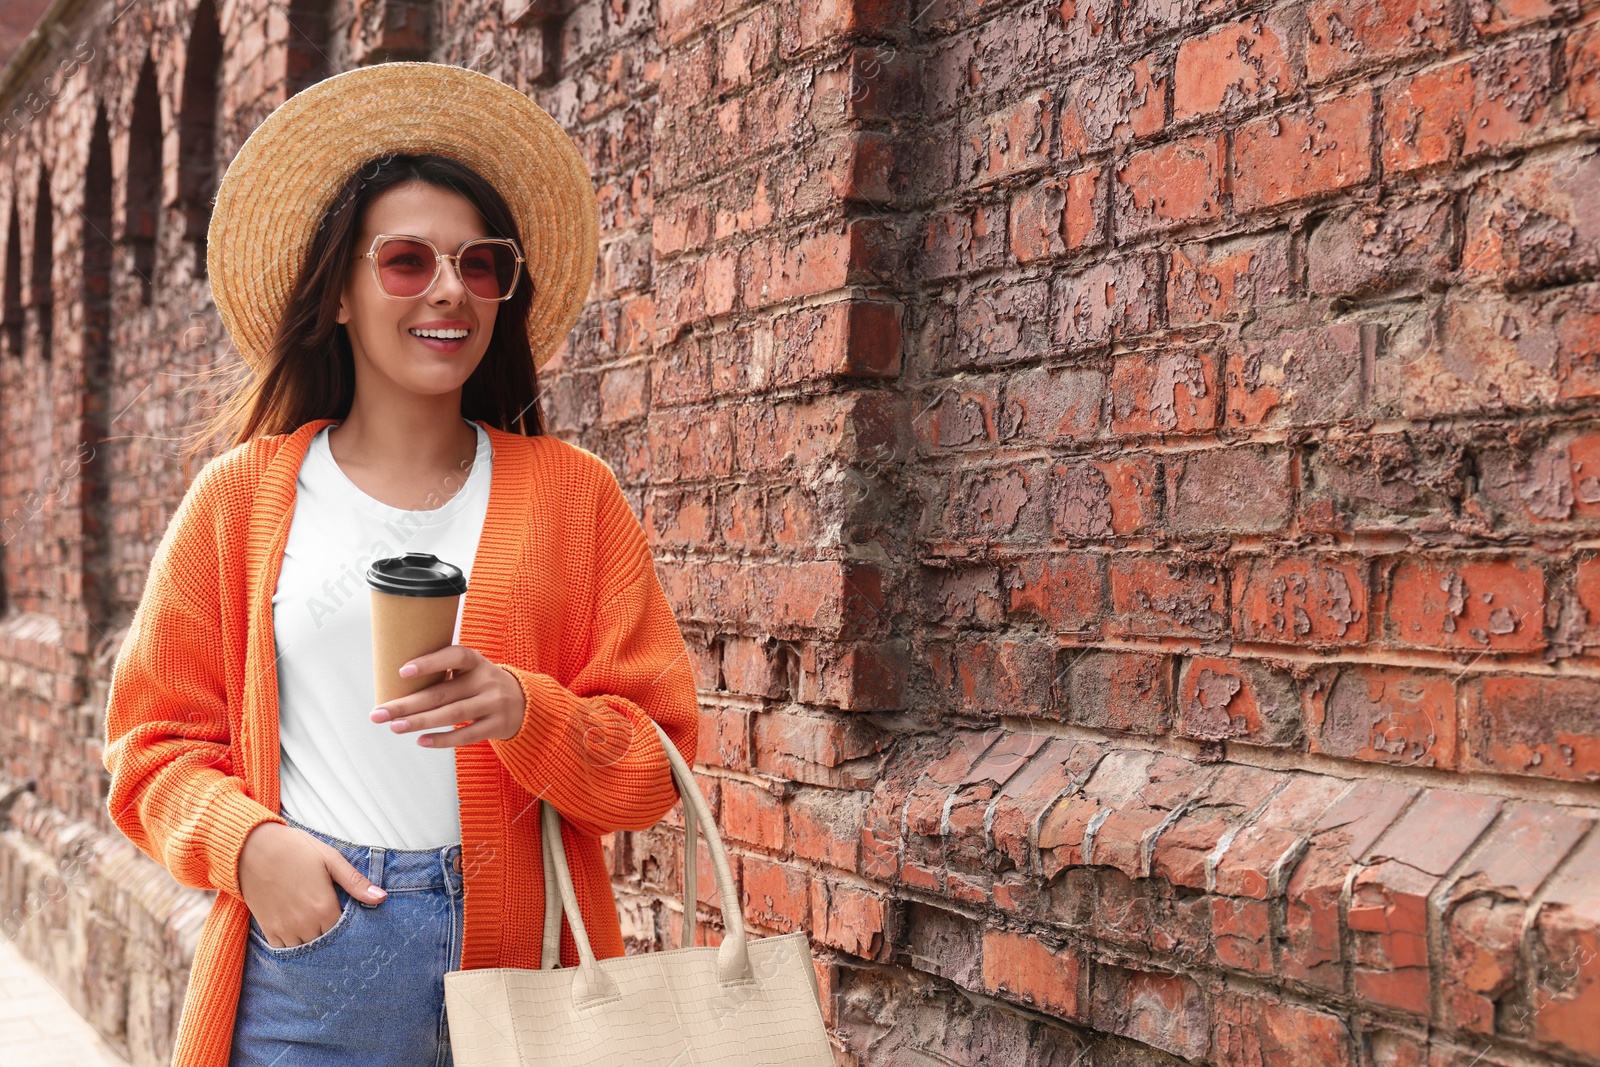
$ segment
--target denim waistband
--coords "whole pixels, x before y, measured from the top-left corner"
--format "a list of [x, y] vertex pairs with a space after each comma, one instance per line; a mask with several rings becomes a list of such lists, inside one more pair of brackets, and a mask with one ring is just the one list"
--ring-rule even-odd
[[353, 843], [312, 828], [280, 812], [280, 816], [293, 826], [314, 836], [335, 848], [370, 881], [390, 892], [444, 888], [452, 895], [462, 892], [463, 876], [458, 869], [462, 849], [459, 843], [429, 849], [403, 850]]

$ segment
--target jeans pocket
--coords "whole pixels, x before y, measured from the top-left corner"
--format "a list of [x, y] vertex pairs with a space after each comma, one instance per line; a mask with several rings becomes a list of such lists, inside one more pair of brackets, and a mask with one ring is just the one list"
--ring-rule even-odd
[[335, 885], [336, 895], [342, 898], [341, 912], [334, 925], [312, 940], [299, 945], [279, 947], [272, 946], [267, 940], [253, 914], [250, 918], [250, 938], [253, 944], [268, 957], [276, 959], [294, 958], [308, 954], [326, 946], [338, 938], [350, 925], [357, 908], [355, 900], [342, 887]]

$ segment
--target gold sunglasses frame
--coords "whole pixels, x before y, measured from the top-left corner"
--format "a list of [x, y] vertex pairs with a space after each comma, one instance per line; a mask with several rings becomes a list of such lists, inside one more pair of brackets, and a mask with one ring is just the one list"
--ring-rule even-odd
[[[525, 259], [514, 240], [502, 238], [477, 238], [464, 241], [455, 254], [441, 253], [431, 240], [413, 235], [384, 233], [375, 236], [371, 246], [363, 257], [369, 259], [374, 281], [380, 293], [389, 299], [408, 300], [426, 297], [442, 272], [442, 260], [450, 260], [464, 292], [473, 299], [489, 302], [503, 302], [515, 295]], [[414, 296], [395, 296], [385, 288], [377, 265], [376, 256], [383, 243], [390, 239], [400, 239], [413, 241], [427, 245], [434, 253], [435, 273], [422, 291]], [[510, 246], [515, 256], [514, 273], [506, 296], [498, 298], [481, 297], [470, 289], [460, 271], [459, 258], [467, 247], [478, 243], [496, 243]], [[536, 292], [536, 286], [530, 275], [529, 284]]]

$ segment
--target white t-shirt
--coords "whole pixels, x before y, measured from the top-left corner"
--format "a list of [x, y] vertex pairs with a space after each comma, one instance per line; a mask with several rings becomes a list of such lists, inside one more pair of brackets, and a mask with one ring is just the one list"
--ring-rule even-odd
[[[278, 582], [272, 599], [279, 693], [281, 811], [305, 825], [353, 843], [397, 849], [435, 848], [461, 841], [454, 747], [424, 748], [416, 743], [422, 732], [393, 733], [389, 723], [373, 723], [374, 692], [370, 593], [365, 574], [372, 561], [409, 552], [429, 552], [460, 568], [469, 578], [487, 508], [491, 478], [492, 447], [485, 429], [469, 421], [478, 434], [472, 467], [437, 487], [438, 495], [454, 494], [436, 509], [410, 511], [388, 506], [365, 494], [348, 478], [332, 456], [327, 439], [334, 422], [314, 435], [298, 475], [292, 521]], [[460, 611], [451, 643], [459, 640]]]

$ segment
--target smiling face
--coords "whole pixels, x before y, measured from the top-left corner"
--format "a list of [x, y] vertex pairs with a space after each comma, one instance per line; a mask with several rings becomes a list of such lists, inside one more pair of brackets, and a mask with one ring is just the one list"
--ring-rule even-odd
[[[386, 393], [394, 389], [415, 394], [437, 395], [461, 389], [485, 354], [500, 302], [478, 298], [466, 289], [449, 261], [444, 262], [432, 287], [419, 297], [396, 299], [384, 294], [375, 278], [372, 259], [362, 257], [378, 234], [402, 234], [429, 239], [443, 253], [455, 254], [464, 241], [490, 235], [478, 211], [461, 195], [423, 182], [409, 182], [384, 191], [370, 202], [357, 239], [337, 318], [346, 327], [357, 367], [358, 387]], [[458, 332], [468, 330], [465, 341], [432, 340], [417, 336], [416, 330]]]

